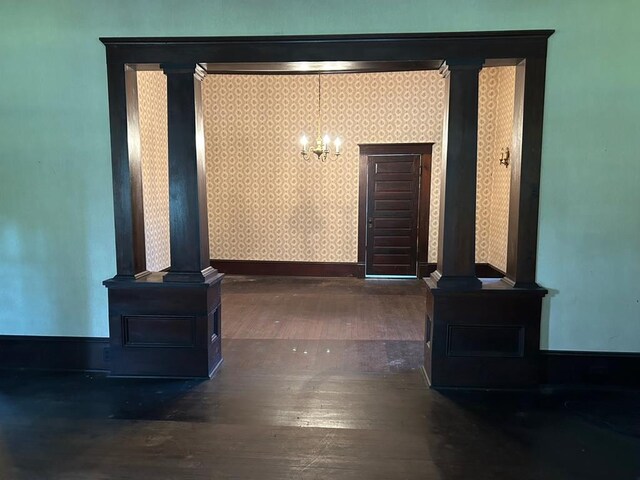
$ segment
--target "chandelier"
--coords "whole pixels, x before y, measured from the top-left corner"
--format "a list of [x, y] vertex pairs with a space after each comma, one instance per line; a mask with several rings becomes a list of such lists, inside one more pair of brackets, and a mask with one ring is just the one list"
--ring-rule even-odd
[[331, 137], [327, 134], [321, 136], [320, 132], [321, 104], [321, 75], [318, 73], [318, 93], [317, 116], [317, 125], [315, 146], [311, 146], [309, 139], [306, 134], [303, 134], [300, 140], [302, 157], [306, 160], [310, 160], [310, 154], [312, 153], [316, 155], [318, 159], [324, 162], [331, 152], [331, 143], [333, 143], [334, 148], [333, 153], [337, 158], [340, 154], [340, 148], [342, 144], [342, 140], [338, 137], [331, 141]]

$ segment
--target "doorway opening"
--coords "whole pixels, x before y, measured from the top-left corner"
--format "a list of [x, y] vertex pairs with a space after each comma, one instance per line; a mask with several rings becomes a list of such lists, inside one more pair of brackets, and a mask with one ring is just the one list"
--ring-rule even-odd
[[[219, 340], [221, 275], [211, 265], [207, 226], [207, 193], [204, 144], [202, 83], [208, 73], [232, 73], [246, 65], [244, 73], [328, 73], [439, 70], [446, 82], [445, 104], [447, 128], [443, 141], [442, 171], [433, 173], [440, 183], [440, 205], [431, 209], [439, 211], [436, 268], [426, 285], [434, 301], [444, 306], [427, 312], [427, 329], [424, 333], [425, 365], [429, 378], [438, 385], [475, 385], [535, 382], [535, 362], [539, 332], [539, 301], [545, 293], [535, 282], [537, 215], [547, 39], [552, 31], [429, 34], [226, 38], [102, 39], [107, 49], [116, 242], [116, 275], [104, 282], [109, 290], [111, 355], [113, 375], [210, 376], [222, 360]], [[505, 282], [487, 289], [475, 271], [474, 246], [478, 128], [478, 74], [484, 67], [515, 66], [515, 99], [508, 217]], [[140, 70], [161, 70], [167, 77], [170, 264], [167, 272], [150, 272], [146, 262], [143, 197], [141, 176], [136, 73]], [[521, 319], [520, 337], [502, 335], [513, 329], [513, 318]], [[495, 357], [510, 357], [517, 352], [518, 362]], [[405, 193], [414, 194], [413, 182]], [[348, 268], [365, 268], [360, 262]]]

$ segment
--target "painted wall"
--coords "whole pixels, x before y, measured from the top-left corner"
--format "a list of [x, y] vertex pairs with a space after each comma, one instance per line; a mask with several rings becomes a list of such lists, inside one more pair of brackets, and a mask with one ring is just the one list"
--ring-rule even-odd
[[640, 150], [639, 28], [640, 3], [635, 0], [550, 0], [537, 2], [504, 0], [402, 0], [326, 0], [301, 3], [291, 0], [198, 1], [172, 0], [70, 1], [4, 1], [0, 5], [0, 276], [0, 334], [107, 336], [107, 295], [100, 282], [115, 272], [105, 61], [98, 36], [247, 35], [496, 30], [555, 28], [549, 50], [543, 155], [538, 266], [538, 281], [553, 290], [546, 304], [542, 343], [545, 349], [640, 351], [640, 162], [636, 159]]

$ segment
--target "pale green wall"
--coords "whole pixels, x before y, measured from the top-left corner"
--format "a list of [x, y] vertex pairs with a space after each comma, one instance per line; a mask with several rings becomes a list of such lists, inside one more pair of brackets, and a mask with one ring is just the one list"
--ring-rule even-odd
[[232, 35], [458, 31], [551, 28], [558, 30], [550, 41], [544, 139], [539, 246], [539, 282], [553, 290], [546, 307], [542, 347], [556, 349], [640, 351], [640, 56], [638, 52], [640, 1], [564, 0], [414, 0], [230, 1], [218, 0], [133, 1], [2, 1], [0, 5], [0, 284], [0, 334], [69, 335], [108, 336], [106, 292], [100, 282], [115, 273], [105, 59], [98, 36]]

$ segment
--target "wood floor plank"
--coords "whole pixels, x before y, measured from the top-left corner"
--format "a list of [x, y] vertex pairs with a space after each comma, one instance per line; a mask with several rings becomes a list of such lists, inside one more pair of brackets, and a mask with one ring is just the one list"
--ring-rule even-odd
[[288, 283], [278, 280], [279, 290], [275, 291], [273, 286], [268, 285], [269, 279], [232, 278], [223, 283], [225, 326], [223, 337], [233, 339], [290, 339], [381, 340], [399, 340], [418, 341], [424, 338], [425, 297], [423, 283], [417, 280], [393, 281], [367, 280], [350, 278], [326, 279], [297, 279]]

